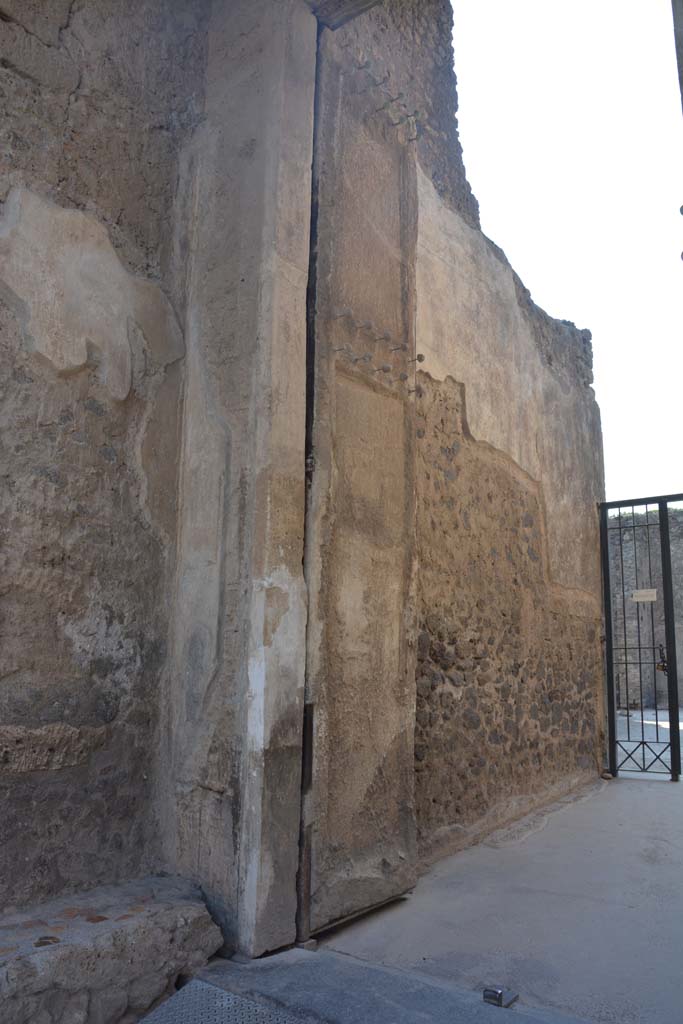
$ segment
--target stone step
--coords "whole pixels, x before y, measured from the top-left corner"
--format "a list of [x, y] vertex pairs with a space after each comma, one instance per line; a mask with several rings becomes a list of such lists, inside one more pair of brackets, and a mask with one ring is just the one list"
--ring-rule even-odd
[[201, 968], [222, 944], [222, 934], [213, 922], [197, 889], [184, 880], [169, 878], [150, 878], [120, 885], [95, 888], [86, 893], [38, 905], [0, 918], [0, 1019], [3, 1024], [133, 1024], [163, 996], [174, 991], [177, 978]]

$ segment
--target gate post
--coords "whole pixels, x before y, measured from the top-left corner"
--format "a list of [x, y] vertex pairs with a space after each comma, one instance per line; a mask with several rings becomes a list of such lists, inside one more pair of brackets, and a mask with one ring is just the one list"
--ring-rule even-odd
[[662, 552], [662, 572], [667, 660], [667, 674], [670, 732], [671, 766], [671, 781], [678, 781], [681, 770], [680, 736], [677, 661], [675, 626], [675, 610], [673, 593], [668, 506], [668, 501], [660, 501], [659, 506], [660, 536]]
[[609, 559], [608, 513], [607, 508], [603, 503], [600, 507], [600, 532], [605, 624], [605, 639], [606, 643], [605, 656], [607, 685], [608, 725], [609, 734], [608, 741], [608, 763], [610, 772], [615, 778], [618, 773], [616, 747], [616, 704], [614, 684], [613, 657], [613, 645], [610, 568]]

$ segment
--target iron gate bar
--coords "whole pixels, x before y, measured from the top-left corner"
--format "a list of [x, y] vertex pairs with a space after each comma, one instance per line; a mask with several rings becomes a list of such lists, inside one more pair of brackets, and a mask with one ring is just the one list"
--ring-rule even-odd
[[[652, 653], [653, 690], [655, 705], [655, 721], [656, 741], [659, 742], [659, 711], [657, 685], [657, 664], [655, 652], [655, 639], [654, 603], [650, 603], [649, 607], [650, 615], [650, 624], [651, 638], [653, 642]], [[647, 549], [649, 580], [653, 581], [650, 535], [649, 506], [646, 506], [646, 529]]]
[[[641, 742], [645, 744], [644, 704], [643, 687], [643, 672], [642, 657], [640, 609], [636, 605], [636, 617], [638, 652], [638, 673], [640, 700], [640, 720]], [[638, 554], [637, 535], [635, 531], [636, 525], [636, 519], [635, 506], [632, 506], [633, 534], [633, 549], [634, 559], [635, 581], [636, 590], [639, 590], [638, 559]], [[645, 764], [645, 753], [643, 747], [643, 764]], [[647, 517], [647, 506], [645, 506], [646, 515]], [[651, 577], [647, 582], [652, 583]], [[623, 587], [623, 575], [622, 577], [622, 589]]]
[[629, 506], [652, 505], [661, 505], [662, 502], [670, 503], [679, 502], [683, 502], [683, 493], [676, 494], [619, 501], [606, 502], [600, 503], [600, 507], [608, 510], [613, 509], [618, 509]]
[[[626, 528], [621, 526], [622, 518], [622, 511], [620, 507], [618, 514], [619, 544], [621, 579], [622, 601], [622, 611], [624, 634], [624, 644], [628, 643], [628, 637], [624, 583], [623, 533]], [[627, 725], [627, 737], [630, 742], [631, 738], [630, 716], [628, 712], [630, 706], [629, 693], [629, 665], [628, 650], [625, 649], [624, 667], [625, 671], [626, 693]], [[630, 516], [633, 522], [633, 505]], [[617, 698], [617, 706], [619, 702]]]
[[665, 619], [666, 657], [669, 707], [672, 781], [678, 781], [681, 770], [680, 737], [680, 716], [678, 690], [677, 661], [675, 626], [675, 611], [673, 590], [668, 503], [665, 499], [659, 503], [660, 532], [662, 544], [662, 570]]
[[[670, 750], [670, 744], [661, 744], [663, 748], [660, 752], [655, 751], [648, 741], [628, 741], [618, 740], [617, 745], [621, 752], [626, 755], [622, 761], [617, 765], [619, 769], [623, 767], [628, 760], [633, 760], [634, 763], [638, 765], [635, 756], [637, 753], [642, 752], [642, 767], [638, 766], [635, 770], [642, 771], [652, 771], [652, 773], [666, 774], [670, 774], [671, 770], [670, 765], [665, 762], [663, 758]], [[645, 749], [654, 757], [647, 767], [645, 764]], [[664, 767], [666, 771], [651, 768], [658, 760]], [[633, 744], [633, 749], [629, 752], [624, 744], [630, 742]], [[628, 771], [633, 769], [625, 768]]]

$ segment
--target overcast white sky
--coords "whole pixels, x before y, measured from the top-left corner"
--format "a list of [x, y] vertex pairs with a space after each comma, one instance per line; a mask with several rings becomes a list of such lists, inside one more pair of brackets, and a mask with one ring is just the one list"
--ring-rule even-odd
[[501, 246], [538, 304], [556, 316], [593, 331], [596, 392], [602, 411], [608, 500], [683, 492], [683, 215], [683, 117], [677, 76], [670, 0], [453, 0], [455, 63], [460, 99], [459, 125], [468, 177], [479, 201], [483, 231]]

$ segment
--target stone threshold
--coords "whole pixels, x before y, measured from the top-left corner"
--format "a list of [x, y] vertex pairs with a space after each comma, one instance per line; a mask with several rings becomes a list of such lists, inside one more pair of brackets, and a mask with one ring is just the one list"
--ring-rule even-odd
[[466, 991], [442, 979], [367, 961], [325, 950], [315, 952], [294, 949], [247, 963], [218, 960], [199, 972], [193, 981], [144, 1020], [146, 1024], [287, 1024], [453, 1024], [502, 1024], [509, 1019], [517, 1024], [588, 1024], [577, 1018], [546, 1009], [516, 1006], [508, 1011], [484, 1003], [481, 992]]

